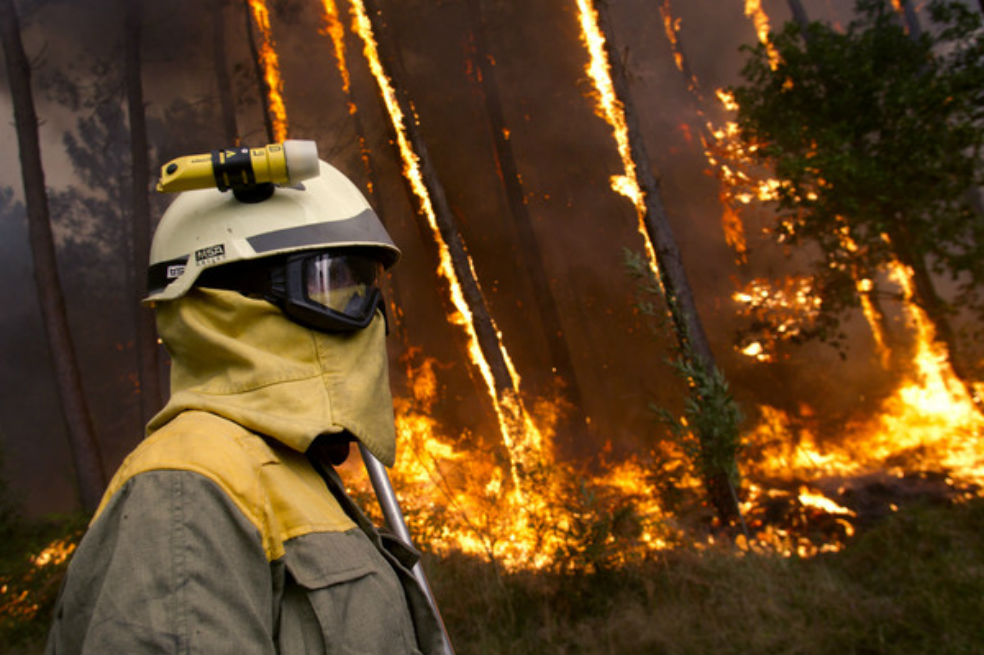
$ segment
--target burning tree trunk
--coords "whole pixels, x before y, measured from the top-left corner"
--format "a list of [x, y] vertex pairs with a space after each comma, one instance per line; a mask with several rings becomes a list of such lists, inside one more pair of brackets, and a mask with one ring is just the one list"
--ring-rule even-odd
[[933, 326], [936, 339], [943, 348], [951, 368], [979, 409], [981, 408], [981, 401], [974, 387], [974, 379], [960, 354], [956, 336], [949, 322], [946, 303], [939, 297], [924, 258], [912, 248], [910, 238], [903, 219], [892, 221], [892, 228], [889, 233], [893, 250], [899, 261], [911, 271], [913, 302], [922, 309]]
[[564, 382], [571, 409], [566, 425], [560, 426], [557, 433], [567, 433], [567, 437], [575, 443], [586, 443], [586, 418], [583, 411], [583, 397], [554, 297], [550, 289], [547, 276], [542, 264], [542, 256], [532, 225], [511, 143], [509, 139], [495, 73], [486, 44], [482, 1], [468, 2], [475, 39], [477, 65], [498, 167], [513, 221], [516, 226], [521, 258], [525, 273], [532, 286], [540, 321], [548, 347], [553, 370], [558, 378]]
[[210, 9], [213, 32], [212, 44], [213, 48], [213, 64], [215, 72], [223, 131], [226, 145], [239, 145], [240, 141], [237, 124], [231, 83], [227, 68], [224, 20], [224, 0], [215, 0], [209, 5]]
[[[325, 28], [322, 33], [326, 33], [332, 40], [337, 67], [342, 80], [342, 89], [345, 94], [348, 111], [359, 145], [359, 152], [367, 183], [367, 193], [370, 203], [385, 226], [387, 221], [382, 211], [382, 205], [376, 199], [376, 190], [379, 186], [377, 173], [372, 161], [372, 155], [369, 149], [366, 133], [353, 86], [353, 78], [348, 62], [346, 39], [347, 31], [343, 25], [337, 3], [333, 0], [322, 0], [322, 11]], [[390, 307], [388, 318], [390, 329], [400, 335], [405, 342], [407, 336], [403, 327], [399, 288], [396, 278], [388, 275], [386, 294]]]
[[57, 270], [57, 262], [48, 206], [38, 133], [38, 123], [31, 91], [30, 66], [23, 49], [14, 0], [0, 0], [0, 28], [17, 133], [28, 218], [30, 243], [34, 262], [35, 279], [46, 333], [75, 467], [82, 506], [89, 511], [96, 509], [105, 485], [105, 476], [98, 444], [85, 398], [81, 377], [71, 339], [64, 302]]
[[508, 455], [514, 482], [522, 492], [540, 461], [543, 445], [540, 435], [526, 412], [519, 394], [518, 385], [488, 309], [469, 256], [443, 188], [418, 129], [411, 101], [400, 80], [405, 76], [400, 60], [391, 49], [373, 2], [353, 2], [368, 57], [377, 57], [375, 74], [388, 113], [394, 120], [401, 157], [405, 165], [405, 177], [419, 203], [419, 213], [430, 221], [441, 253], [440, 271], [449, 282], [452, 301], [460, 314], [471, 339], [470, 354], [489, 388]]
[[[676, 242], [662, 203], [657, 179], [653, 174], [636, 117], [625, 70], [613, 37], [613, 30], [606, 3], [600, 2], [594, 4], [598, 19], [598, 27], [603, 40], [611, 73], [613, 90], [623, 111], [631, 160], [635, 167], [642, 196], [640, 209], [648, 238], [652, 245], [658, 265], [657, 271], [685, 363], [700, 371], [707, 380], [719, 377], [714, 358], [705, 334]], [[739, 515], [736, 495], [731, 476], [736, 469], [734, 448], [724, 448], [731, 451], [723, 455], [719, 436], [697, 429], [703, 461], [702, 476], [711, 501], [722, 521], [727, 522]]]
[[160, 408], [162, 403], [159, 372], [157, 335], [152, 312], [140, 305], [139, 300], [146, 295], [146, 278], [143, 274], [149, 257], [151, 225], [150, 207], [148, 196], [150, 163], [149, 162], [145, 112], [142, 89], [140, 54], [141, 0], [125, 0], [125, 70], [131, 150], [133, 263], [135, 302], [136, 348], [142, 417], [145, 425]]
[[274, 142], [274, 128], [267, 100], [270, 94], [270, 89], [267, 83], [262, 64], [259, 51], [256, 45], [253, 24], [252, 10], [250, 0], [244, 0], [246, 28], [250, 53], [261, 94], [260, 103], [262, 110], [268, 144]]

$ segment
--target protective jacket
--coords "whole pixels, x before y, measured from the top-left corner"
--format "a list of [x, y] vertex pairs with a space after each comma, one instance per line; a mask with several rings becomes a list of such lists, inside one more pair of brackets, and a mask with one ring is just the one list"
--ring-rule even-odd
[[365, 653], [434, 652], [440, 648], [441, 629], [410, 570], [418, 555], [408, 546], [376, 530], [349, 498], [334, 471], [309, 458], [309, 445], [321, 434], [349, 431], [386, 464], [393, 463], [395, 440], [381, 316], [365, 330], [345, 335], [327, 335], [290, 323], [273, 305], [229, 291], [195, 289], [185, 297], [158, 306], [158, 329], [172, 357], [172, 396], [166, 407], [149, 423], [149, 435], [121, 465], [71, 563], [56, 607], [47, 652], [208, 653]]

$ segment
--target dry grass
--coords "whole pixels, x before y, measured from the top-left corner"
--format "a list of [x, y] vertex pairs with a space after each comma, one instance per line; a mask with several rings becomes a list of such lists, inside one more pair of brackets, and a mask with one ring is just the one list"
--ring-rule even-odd
[[970, 653], [984, 650], [984, 500], [953, 508], [920, 508], [894, 517], [852, 542], [844, 552], [806, 560], [754, 555], [739, 557], [732, 552], [674, 552], [634, 568], [585, 576], [529, 574], [497, 575], [487, 564], [454, 557], [435, 566], [432, 581], [458, 652], [633, 653]]
[[[925, 507], [901, 512], [854, 540], [843, 552], [807, 560], [755, 555], [738, 556], [734, 551], [675, 551], [634, 567], [589, 574], [498, 574], [489, 564], [463, 556], [425, 562], [458, 653], [981, 653], [984, 646], [984, 499], [954, 507]], [[58, 568], [30, 578], [30, 599], [40, 610], [26, 621], [0, 616], [0, 652], [37, 652], [42, 649], [57, 585]], [[66, 517], [60, 521], [5, 529], [5, 548], [0, 549], [0, 576], [9, 581], [24, 580], [26, 556], [50, 540], [80, 529], [80, 517]]]

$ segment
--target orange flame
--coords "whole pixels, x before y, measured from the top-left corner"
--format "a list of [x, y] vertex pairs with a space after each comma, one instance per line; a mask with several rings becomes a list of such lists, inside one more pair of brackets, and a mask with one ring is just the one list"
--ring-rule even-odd
[[[620, 563], [687, 540], [675, 520], [661, 505], [657, 480], [671, 474], [677, 489], [696, 490], [700, 485], [678, 444], [659, 444], [664, 468], [632, 459], [609, 466], [604, 475], [590, 475], [554, 460], [550, 444], [557, 407], [546, 402], [533, 408], [539, 427], [534, 440], [522, 433], [522, 420], [529, 420], [515, 385], [507, 394], [497, 394], [471, 325], [471, 318], [436, 222], [415, 154], [403, 129], [403, 113], [376, 54], [374, 38], [360, 1], [353, 4], [354, 27], [365, 43], [366, 56], [393, 121], [407, 177], [435, 234], [441, 257], [439, 274], [448, 281], [455, 313], [449, 318], [469, 332], [469, 355], [485, 380], [511, 460], [500, 463], [489, 457], [475, 457], [469, 434], [450, 439], [432, 416], [439, 388], [433, 359], [408, 367], [409, 395], [395, 400], [401, 449], [393, 473], [413, 534], [437, 554], [455, 551], [484, 556], [508, 570], [578, 566], [562, 556], [589, 522], [625, 502], [631, 502], [639, 516], [637, 533], [623, 544], [614, 533], [605, 542], [619, 547], [611, 562]], [[749, 512], [753, 538], [736, 540], [741, 549], [803, 556], [840, 549], [843, 539], [852, 535], [854, 514], [820, 479], [886, 469], [911, 452], [911, 466], [946, 467], [955, 482], [984, 480], [984, 455], [976, 444], [983, 431], [979, 420], [954, 410], [967, 404], [935, 359], [919, 355], [916, 361], [924, 361], [873, 418], [848, 424], [844, 443], [830, 444], [776, 408], [760, 407], [761, 422], [747, 438], [763, 454], [747, 462], [744, 511]], [[612, 178], [612, 185], [643, 211], [642, 195], [628, 151], [623, 109], [614, 94], [596, 18], [587, 0], [579, 0], [584, 43], [592, 54], [588, 70], [596, 86], [597, 111], [612, 127], [626, 171]], [[736, 300], [763, 311], [786, 312], [791, 318], [784, 331], [798, 330], [795, 319], [810, 319], [818, 302], [805, 280], [791, 278], [777, 290], [763, 283], [750, 285]], [[707, 154], [728, 189], [728, 208], [777, 197], [778, 182], [749, 175], [736, 163], [755, 149], [754, 145]], [[824, 543], [815, 543], [788, 526], [764, 525], [762, 506], [780, 497], [799, 508], [802, 522], [822, 514], [834, 531]], [[579, 501], [572, 478], [603, 499], [600, 507]], [[926, 347], [933, 345], [928, 324], [917, 311], [910, 318]], [[712, 138], [737, 145], [737, 127], [728, 123]], [[745, 345], [746, 354], [767, 360], [766, 345], [756, 342]], [[535, 476], [535, 484], [522, 488], [519, 471]], [[964, 448], [954, 448], [951, 434], [963, 435]], [[870, 292], [871, 281], [857, 280], [859, 292]]]
[[77, 544], [67, 539], [55, 539], [38, 553], [27, 558], [32, 567], [22, 580], [14, 581], [0, 571], [0, 615], [15, 618], [21, 621], [29, 621], [36, 616], [40, 608], [38, 604], [38, 582], [34, 579], [43, 574], [42, 569], [64, 563], [75, 550]]
[[[503, 442], [510, 455], [513, 481], [517, 490], [522, 488], [520, 470], [534, 470], [538, 458], [548, 454], [549, 446], [527, 412], [518, 393], [520, 378], [498, 333], [498, 346], [508, 369], [511, 384], [509, 389], [497, 390], [492, 370], [481, 349], [473, 321], [473, 314], [466, 300], [453, 266], [449, 249], [440, 232], [428, 189], [423, 180], [418, 157], [408, 139], [404, 125], [404, 115], [394, 89], [381, 63], [371, 23], [360, 0], [354, 0], [351, 4], [354, 31], [363, 39], [365, 56], [376, 80], [393, 125], [404, 166], [403, 172], [419, 202], [439, 250], [438, 274], [447, 281], [452, 303], [456, 311], [449, 319], [464, 329], [468, 336], [468, 350], [471, 361], [478, 369], [485, 384], [497, 417]], [[472, 275], [477, 279], [473, 264], [469, 258]]]
[[589, 0], [576, 0], [578, 8], [581, 39], [589, 54], [589, 60], [585, 70], [593, 82], [595, 90], [596, 114], [607, 122], [612, 129], [624, 170], [624, 174], [611, 177], [611, 188], [631, 200], [636, 209], [638, 217], [638, 230], [642, 237], [650, 267], [656, 278], [660, 279], [655, 251], [644, 222], [647, 211], [644, 194], [639, 184], [631, 151], [623, 105], [616, 95], [610, 72], [610, 65], [605, 46], [605, 38], [599, 27], [597, 13]]
[[675, 64], [679, 71], [688, 76], [687, 82], [689, 90], [699, 96], [699, 84], [697, 78], [693, 73], [688, 71], [688, 67], [685, 65], [684, 56], [679, 44], [678, 36], [681, 25], [681, 19], [673, 17], [670, 2], [670, 0], [662, 0], [659, 9], [662, 19], [665, 33], [672, 49]]
[[[417, 365], [408, 362], [407, 379], [413, 382], [408, 396], [395, 399], [400, 450], [391, 473], [414, 537], [438, 555], [453, 551], [486, 557], [507, 570], [554, 568], [565, 570], [584, 565], [565, 555], [585, 526], [610, 514], [611, 510], [631, 502], [637, 522], [633, 536], [611, 554], [613, 564], [624, 563], [680, 541], [681, 536], [661, 506], [654, 469], [632, 460], [615, 464], [602, 476], [585, 474], [545, 457], [536, 473], [536, 485], [522, 495], [514, 488], [507, 488], [507, 476], [493, 458], [474, 456], [441, 434], [441, 426], [433, 419], [433, 405], [439, 393], [434, 360], [426, 359]], [[557, 405], [549, 402], [537, 407], [536, 415], [550, 437]], [[693, 490], [700, 484], [695, 476], [677, 475], [682, 486]], [[668, 453], [670, 461], [679, 462], [681, 453]], [[577, 498], [588, 488], [593, 499]], [[419, 351], [412, 348], [407, 359], [415, 360]], [[361, 489], [368, 489], [368, 480], [360, 481]]]
[[345, 32], [335, 0], [322, 0], [323, 16], [325, 27], [318, 32], [331, 38], [339, 72], [342, 78], [342, 90], [346, 95], [350, 95], [350, 76], [346, 62]]
[[761, 0], [745, 0], [745, 15], [753, 20], [758, 38], [762, 44], [766, 47], [770, 63], [770, 67], [774, 70], [778, 67], [779, 59], [778, 53], [772, 45], [769, 39], [769, 34], [770, 30], [769, 19], [767, 15], [761, 6]]
[[264, 70], [264, 77], [268, 91], [267, 105], [271, 115], [274, 140], [279, 143], [287, 139], [288, 126], [286, 110], [282, 95], [283, 91], [283, 82], [280, 75], [278, 58], [276, 52], [269, 19], [269, 14], [265, 0], [248, 0], [252, 15], [261, 35], [261, 41], [259, 49], [260, 62]]

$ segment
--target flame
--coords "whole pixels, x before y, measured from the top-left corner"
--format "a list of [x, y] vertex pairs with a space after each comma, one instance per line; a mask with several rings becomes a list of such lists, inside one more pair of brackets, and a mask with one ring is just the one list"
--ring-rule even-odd
[[[624, 563], [680, 541], [680, 531], [672, 527], [669, 514], [663, 509], [655, 482], [659, 472], [633, 459], [614, 464], [602, 475], [588, 474], [556, 461], [544, 459], [535, 474], [537, 484], [523, 493], [506, 483], [509, 473], [492, 457], [479, 457], [461, 446], [470, 442], [467, 435], [455, 442], [442, 433], [442, 427], [433, 417], [433, 406], [438, 396], [437, 363], [431, 357], [419, 361], [419, 349], [410, 349], [406, 357], [410, 394], [395, 399], [399, 448], [397, 461], [392, 470], [394, 485], [399, 491], [402, 505], [415, 538], [436, 553], [460, 552], [485, 557], [507, 570], [554, 568], [568, 570], [580, 564], [565, 555], [590, 523], [614, 514], [613, 510], [631, 503], [635, 519], [632, 537], [611, 550], [614, 564]], [[538, 404], [534, 411], [548, 438], [559, 412], [557, 403], [546, 401]], [[693, 490], [700, 486], [696, 476], [679, 475], [682, 485]], [[666, 458], [678, 467], [682, 453], [674, 452]], [[345, 478], [361, 475], [355, 462], [344, 465], [353, 469]], [[365, 493], [370, 485], [363, 475], [356, 485]], [[618, 543], [618, 533], [605, 538], [608, 545]]]
[[[455, 312], [448, 318], [469, 333], [469, 356], [486, 383], [509, 459], [484, 455], [472, 434], [450, 435], [434, 417], [434, 406], [441, 393], [436, 362], [412, 350], [407, 359], [408, 394], [395, 400], [400, 448], [393, 476], [414, 537], [438, 555], [454, 551], [486, 557], [506, 570], [585, 567], [572, 553], [595, 522], [617, 516], [620, 507], [631, 506], [635, 514], [624, 536], [613, 527], [600, 547], [611, 550], [606, 563], [619, 564], [680, 543], [701, 547], [714, 542], [688, 535], [662, 501], [665, 479], [676, 489], [699, 495], [700, 484], [679, 443], [661, 444], [648, 456], [605, 465], [598, 475], [555, 460], [552, 449], [553, 427], [561, 406], [544, 400], [527, 412], [518, 393], [519, 377], [502, 347], [514, 385], [500, 392], [478, 344], [469, 310], [439, 231], [417, 158], [403, 128], [404, 114], [378, 57], [370, 24], [360, 1], [352, 3], [353, 25], [365, 44], [365, 54], [392, 120], [406, 175], [436, 238], [440, 255], [439, 273], [448, 283]], [[742, 505], [752, 531], [751, 539], [735, 540], [741, 550], [805, 556], [837, 550], [854, 532], [855, 510], [827, 481], [879, 471], [902, 475], [901, 462], [910, 470], [945, 470], [954, 485], [984, 482], [984, 454], [978, 446], [984, 427], [933, 345], [931, 323], [908, 301], [905, 310], [917, 338], [913, 370], [871, 418], [851, 420], [836, 443], [819, 432], [810, 408], [803, 406], [797, 419], [774, 407], [759, 407], [760, 422], [746, 433], [746, 440], [760, 456], [748, 458], [743, 475], [748, 482]], [[705, 153], [722, 182], [722, 203], [734, 216], [729, 241], [736, 250], [744, 249], [744, 229], [737, 209], [779, 197], [780, 182], [749, 166], [757, 144], [741, 144], [736, 123], [728, 122], [718, 128], [706, 124]], [[596, 111], [612, 128], [625, 171], [611, 177], [612, 188], [631, 199], [636, 208], [647, 247], [651, 247], [641, 219], [646, 207], [630, 152], [624, 110], [614, 93], [604, 44], [590, 0], [578, 0], [583, 41], [591, 56], [586, 70], [595, 84]], [[819, 301], [807, 278], [790, 277], [779, 283], [756, 279], [733, 296], [747, 311], [777, 316], [777, 337], [795, 335], [819, 312]], [[744, 344], [742, 352], [761, 361], [771, 360], [771, 343], [760, 340]], [[768, 524], [766, 507], [779, 501], [794, 510], [783, 524]], [[856, 285], [864, 303], [876, 281], [856, 275]], [[664, 24], [672, 41], [680, 21], [668, 21], [670, 2], [663, 0]], [[910, 279], [897, 271], [892, 278], [911, 300]], [[726, 111], [736, 111], [733, 97], [717, 93]], [[814, 521], [825, 530], [820, 537], [806, 535]], [[851, 248], [850, 233], [842, 230], [842, 246]], [[873, 306], [868, 320], [875, 326]]]
[[345, 32], [335, 0], [322, 0], [323, 18], [325, 26], [318, 32], [330, 37], [332, 41], [338, 69], [342, 79], [342, 90], [348, 97], [350, 93], [350, 74], [346, 62]]
[[769, 59], [770, 66], [774, 71], [777, 67], [780, 59], [778, 53], [774, 48], [769, 38], [770, 27], [769, 18], [761, 6], [761, 0], [745, 0], [745, 6], [744, 10], [746, 17], [751, 17], [755, 26], [756, 33], [760, 42], [766, 47]]
[[639, 184], [631, 151], [623, 104], [616, 95], [610, 72], [609, 60], [605, 48], [605, 38], [599, 26], [597, 13], [589, 0], [576, 0], [582, 41], [589, 53], [589, 61], [585, 68], [594, 85], [595, 92], [596, 114], [607, 122], [612, 129], [624, 170], [623, 174], [611, 176], [612, 189], [628, 198], [636, 208], [638, 219], [638, 230], [642, 237], [650, 267], [656, 279], [660, 280], [656, 254], [644, 222], [647, 212], [644, 193]]
[[318, 33], [328, 36], [332, 41], [337, 68], [342, 81], [342, 89], [346, 96], [348, 112], [356, 121], [356, 130], [359, 143], [359, 152], [363, 167], [367, 174], [368, 179], [366, 183], [368, 192], [373, 193], [373, 186], [371, 170], [370, 151], [359, 120], [357, 116], [358, 110], [351, 91], [351, 77], [347, 62], [347, 50], [345, 42], [345, 28], [335, 0], [322, 0], [322, 11], [324, 27]]
[[34, 566], [38, 568], [50, 565], [57, 565], [63, 563], [74, 551], [76, 547], [75, 543], [61, 539], [53, 541], [49, 544], [36, 555], [29, 558]]
[[805, 506], [817, 508], [829, 514], [838, 514], [850, 516], [856, 516], [855, 512], [849, 509], [843, 507], [825, 496], [821, 493], [811, 491], [806, 486], [801, 486], [798, 497], [799, 502]]
[[[549, 455], [550, 444], [545, 440], [526, 410], [518, 393], [520, 379], [497, 330], [497, 343], [511, 379], [509, 388], [498, 390], [492, 370], [482, 351], [474, 325], [472, 312], [466, 300], [453, 266], [449, 249], [440, 232], [428, 189], [423, 181], [419, 159], [408, 139], [404, 125], [405, 118], [394, 88], [381, 63], [371, 23], [361, 0], [351, 2], [353, 29], [363, 40], [365, 57], [376, 80], [396, 134], [397, 143], [404, 165], [403, 172], [419, 202], [439, 249], [439, 261], [438, 274], [447, 281], [452, 303], [456, 310], [449, 320], [463, 328], [468, 336], [468, 353], [472, 362], [480, 372], [495, 410], [503, 442], [510, 455], [513, 482], [517, 491], [524, 486], [521, 472], [538, 468], [537, 459]], [[478, 279], [470, 258], [468, 262], [473, 278]]]
[[802, 276], [787, 276], [779, 285], [765, 278], [757, 278], [748, 283], [744, 288], [732, 294], [732, 299], [739, 304], [741, 313], [745, 315], [754, 317], [757, 321], [774, 327], [774, 331], [767, 336], [764, 344], [761, 340], [753, 341], [739, 348], [740, 352], [761, 361], [773, 361], [776, 346], [779, 341], [795, 338], [803, 333], [805, 327], [811, 325], [818, 315], [821, 305], [820, 299], [814, 294], [811, 278]]
[[682, 49], [679, 43], [679, 34], [681, 27], [681, 19], [673, 17], [670, 0], [662, 0], [659, 9], [664, 27], [664, 31], [671, 46], [675, 64], [679, 71], [687, 77], [688, 89], [699, 98], [699, 83], [697, 77], [692, 73], [687, 65]]
[[264, 77], [268, 93], [267, 102], [273, 125], [273, 137], [276, 142], [283, 142], [287, 137], [288, 124], [286, 110], [282, 95], [283, 91], [283, 82], [280, 76], [279, 65], [269, 19], [269, 14], [265, 0], [248, 0], [252, 15], [261, 35], [261, 41], [259, 49], [260, 62], [264, 70]]
[[722, 204], [722, 218], [721, 220], [726, 242], [736, 254], [736, 259], [739, 264], [747, 263], [747, 245], [745, 236], [743, 223], [738, 213], [734, 210], [723, 192], [719, 197]]
[[872, 417], [849, 422], [839, 443], [821, 445], [815, 434], [807, 428], [794, 426], [785, 413], [770, 407], [760, 407], [762, 420], [749, 440], [764, 452], [752, 465], [751, 475], [760, 479], [814, 479], [832, 476], [846, 477], [885, 470], [901, 478], [905, 472], [947, 472], [946, 483], [955, 488], [980, 488], [984, 483], [984, 420], [967, 391], [954, 374], [940, 345], [936, 341], [933, 327], [923, 310], [912, 302], [913, 293], [912, 272], [896, 262], [889, 267], [889, 277], [902, 291], [903, 307], [915, 338], [911, 369], [901, 385], [884, 401]]
[[29, 621], [37, 615], [39, 609], [37, 588], [38, 584], [34, 579], [43, 574], [45, 568], [62, 564], [75, 551], [77, 544], [69, 539], [56, 539], [36, 554], [27, 556], [32, 568], [19, 580], [13, 580], [0, 571], [0, 615], [17, 619], [21, 621]]

